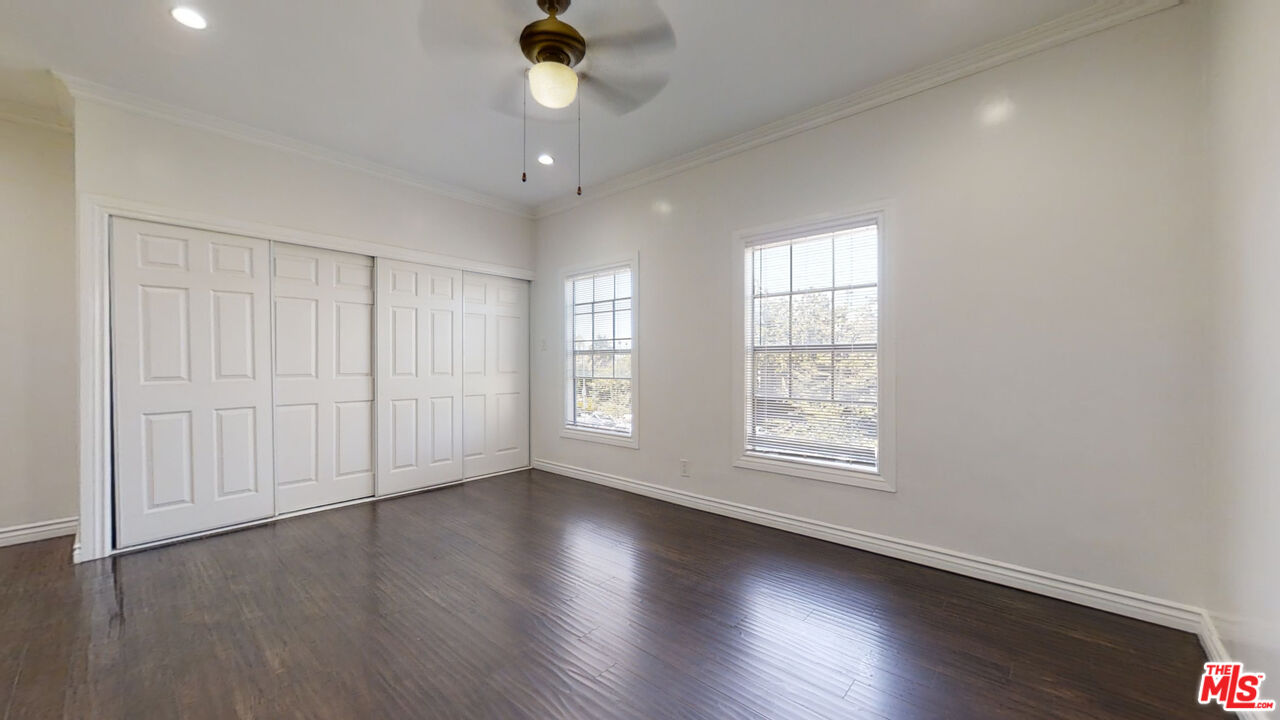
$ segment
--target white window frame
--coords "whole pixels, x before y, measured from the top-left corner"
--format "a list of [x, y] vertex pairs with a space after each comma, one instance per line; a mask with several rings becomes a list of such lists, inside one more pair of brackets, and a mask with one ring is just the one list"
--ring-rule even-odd
[[568, 425], [574, 407], [573, 344], [572, 305], [562, 295], [562, 338], [561, 345], [563, 371], [562, 376], [562, 393], [563, 403], [560, 426], [560, 438], [585, 441], [633, 449], [638, 449], [639, 411], [639, 300], [640, 296], [638, 255], [633, 255], [610, 262], [566, 268], [559, 273], [559, 287], [562, 294], [570, 278], [591, 273], [627, 268], [631, 271], [632, 292], [631, 301], [632, 323], [631, 376], [632, 420], [631, 431], [629, 435]]
[[[733, 254], [734, 310], [733, 318], [735, 358], [733, 407], [735, 411], [734, 434], [734, 467], [896, 493], [895, 375], [893, 321], [890, 227], [890, 203], [882, 202], [872, 206], [843, 213], [742, 230], [734, 233], [731, 245]], [[752, 291], [747, 277], [746, 254], [749, 247], [758, 244], [791, 240], [838, 230], [874, 221], [878, 227], [878, 354], [878, 450], [876, 467], [851, 465], [814, 459], [795, 458], [748, 451], [746, 439], [746, 395], [748, 388], [745, 370], [748, 347], [746, 314]]]

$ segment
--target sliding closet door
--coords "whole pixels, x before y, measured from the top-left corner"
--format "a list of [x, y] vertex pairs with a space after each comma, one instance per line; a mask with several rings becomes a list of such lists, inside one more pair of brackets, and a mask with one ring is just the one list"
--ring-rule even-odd
[[112, 219], [110, 252], [113, 349], [116, 513], [117, 545], [125, 547], [272, 516], [273, 512], [271, 409], [269, 245], [266, 241], [125, 219]]
[[380, 258], [376, 261], [377, 281], [378, 495], [385, 495], [462, 479], [461, 338], [462, 272]]
[[525, 467], [529, 464], [528, 329], [528, 282], [467, 272], [464, 276], [463, 389], [463, 450], [465, 477], [474, 477]]
[[279, 243], [273, 246], [273, 281], [275, 356], [275, 468], [278, 512], [288, 512], [371, 496], [374, 488], [373, 285], [373, 260], [368, 257]]

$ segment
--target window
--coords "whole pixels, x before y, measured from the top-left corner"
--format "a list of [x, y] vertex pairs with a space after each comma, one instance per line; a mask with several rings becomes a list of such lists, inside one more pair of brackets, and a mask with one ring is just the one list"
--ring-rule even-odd
[[[874, 216], [752, 238], [745, 245], [744, 414], [742, 466], [876, 487], [883, 486], [881, 449], [882, 407], [881, 386], [880, 219]], [[791, 472], [788, 466], [809, 466], [812, 471]]]
[[634, 346], [633, 333], [634, 319], [633, 264], [568, 276], [565, 283], [568, 345], [569, 352], [565, 435], [634, 446], [633, 371]]

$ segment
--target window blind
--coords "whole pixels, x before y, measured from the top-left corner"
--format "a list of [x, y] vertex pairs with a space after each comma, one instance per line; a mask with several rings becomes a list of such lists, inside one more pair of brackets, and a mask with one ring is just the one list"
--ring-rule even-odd
[[746, 256], [750, 295], [746, 315], [746, 443], [748, 452], [875, 467], [877, 463], [879, 422], [878, 401], [878, 370], [879, 332], [878, 301], [879, 225], [872, 223], [815, 235], [748, 246]]
[[629, 266], [570, 277], [566, 282], [566, 295], [570, 325], [572, 358], [570, 373], [570, 408], [565, 421], [569, 426], [630, 436], [632, 429], [632, 361], [633, 343], [632, 318], [632, 272]]

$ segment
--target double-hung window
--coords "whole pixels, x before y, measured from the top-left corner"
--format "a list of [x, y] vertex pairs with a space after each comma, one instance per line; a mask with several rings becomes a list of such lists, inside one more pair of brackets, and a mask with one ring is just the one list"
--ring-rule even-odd
[[569, 276], [565, 282], [568, 352], [565, 425], [565, 436], [634, 446], [634, 322], [633, 263]]
[[745, 246], [745, 353], [743, 453], [738, 465], [892, 490], [882, 471], [882, 377], [880, 263], [881, 225], [878, 214], [836, 223], [765, 235], [748, 240]]

